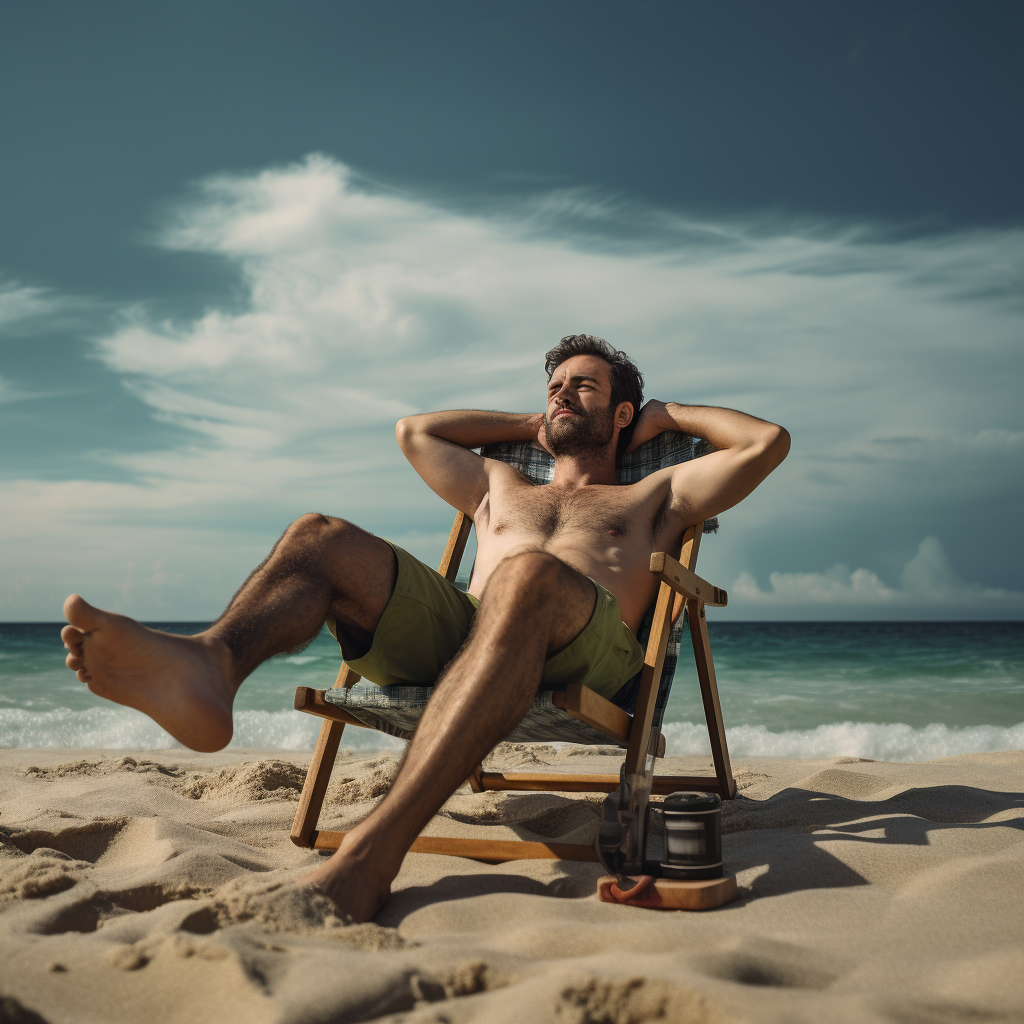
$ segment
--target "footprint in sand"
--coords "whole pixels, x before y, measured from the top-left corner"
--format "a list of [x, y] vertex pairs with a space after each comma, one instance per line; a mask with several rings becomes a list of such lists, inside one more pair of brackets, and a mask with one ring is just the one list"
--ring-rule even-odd
[[73, 859], [58, 851], [40, 848], [27, 855], [0, 857], [0, 900], [11, 899], [21, 900], [42, 898], [71, 888], [81, 880], [91, 865], [86, 862]]
[[292, 871], [275, 871], [256, 875], [241, 875], [223, 885], [213, 893], [213, 908], [222, 926], [252, 922], [270, 931], [295, 932], [321, 931], [325, 928], [343, 927], [347, 922], [337, 914], [333, 903], [324, 895], [310, 885], [298, 883]]
[[373, 922], [356, 924], [338, 915], [332, 902], [313, 887], [297, 882], [293, 871], [277, 871], [263, 874], [241, 876], [220, 887], [212, 896], [211, 909], [221, 927], [251, 923], [268, 932], [326, 936], [347, 946], [367, 951], [382, 951], [402, 949], [415, 944], [405, 941], [394, 928], [383, 927]]

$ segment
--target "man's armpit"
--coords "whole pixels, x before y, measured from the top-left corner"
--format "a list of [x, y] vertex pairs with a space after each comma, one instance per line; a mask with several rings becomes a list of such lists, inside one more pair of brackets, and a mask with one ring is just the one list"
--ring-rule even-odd
[[728, 466], [705, 465], [713, 455], [709, 454], [698, 461], [705, 464], [698, 467], [697, 460], [692, 460], [673, 468], [671, 479], [671, 510], [688, 526], [714, 515], [721, 510], [709, 511], [709, 502], [713, 503], [716, 491], [728, 479], [729, 471]]

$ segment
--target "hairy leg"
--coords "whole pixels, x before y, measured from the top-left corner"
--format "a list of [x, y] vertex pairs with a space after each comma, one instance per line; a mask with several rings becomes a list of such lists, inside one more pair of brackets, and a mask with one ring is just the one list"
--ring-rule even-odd
[[390, 893], [390, 886], [408, 849], [426, 823], [488, 753], [524, 716], [536, 693], [546, 659], [566, 647], [584, 629], [593, 612], [597, 594], [593, 582], [545, 552], [525, 552], [505, 559], [490, 577], [468, 641], [441, 678], [410, 743], [393, 788], [368, 818], [350, 832], [330, 860], [306, 878], [333, 899], [341, 911], [358, 921], [373, 918]]
[[343, 520], [310, 513], [294, 522], [265, 561], [252, 573], [208, 632], [224, 642], [234, 655], [239, 682], [268, 657], [297, 648], [317, 636], [328, 614], [336, 620], [346, 655], [352, 658], [354, 649], [367, 648], [396, 583], [397, 561], [389, 544]]
[[293, 524], [235, 595], [225, 613], [207, 630], [189, 638], [150, 629], [130, 618], [97, 609], [75, 594], [66, 599], [63, 611], [70, 624], [60, 634], [69, 652], [65, 663], [98, 695], [144, 712], [186, 746], [207, 751], [220, 749], [231, 740], [233, 698], [244, 678], [267, 657], [292, 649], [315, 638], [328, 614], [336, 618], [344, 644], [367, 645], [395, 586], [396, 566], [393, 550], [384, 542], [342, 520], [311, 513]]

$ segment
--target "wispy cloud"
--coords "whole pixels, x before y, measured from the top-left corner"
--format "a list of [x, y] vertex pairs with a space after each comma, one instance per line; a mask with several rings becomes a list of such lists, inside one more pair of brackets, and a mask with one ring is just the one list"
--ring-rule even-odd
[[[204, 612], [213, 612], [285, 523], [309, 508], [346, 516], [436, 559], [431, 539], [444, 529], [445, 507], [416, 480], [393, 443], [393, 421], [408, 412], [444, 407], [535, 409], [543, 402], [542, 353], [564, 333], [599, 332], [639, 360], [654, 397], [735, 406], [786, 424], [794, 435], [793, 454], [777, 475], [724, 520], [720, 579], [792, 566], [793, 544], [815, 541], [822, 550], [853, 521], [916, 519], [920, 510], [1017, 500], [1023, 420], [1019, 400], [1019, 346], [1024, 316], [1014, 285], [1024, 269], [1024, 231], [972, 231], [938, 238], [906, 238], [866, 226], [761, 220], [699, 221], [579, 190], [562, 190], [495, 208], [453, 209], [360, 178], [338, 161], [315, 155], [295, 165], [207, 180], [168, 225], [162, 242], [169, 248], [221, 256], [240, 272], [249, 297], [241, 309], [225, 306], [183, 323], [158, 321], [143, 304], [126, 308], [93, 350], [158, 419], [184, 429], [188, 442], [166, 451], [98, 454], [127, 473], [134, 483], [21, 481], [0, 495], [10, 516], [7, 550], [18, 592], [2, 615], [96, 576], [112, 591], [139, 576], [132, 600], [161, 614], [194, 600], [186, 581], [193, 571], [204, 577]], [[764, 536], [778, 527], [791, 533], [766, 567]], [[127, 562], [143, 568], [130, 574], [110, 568]], [[10, 309], [43, 299], [24, 294]]]
[[24, 390], [16, 384], [8, 379], [0, 376], [0, 405], [46, 398], [63, 397], [77, 393], [69, 389], [35, 391]]
[[54, 294], [50, 289], [23, 285], [15, 281], [0, 282], [0, 327], [5, 327], [51, 313], [63, 308], [67, 305], [67, 300]]

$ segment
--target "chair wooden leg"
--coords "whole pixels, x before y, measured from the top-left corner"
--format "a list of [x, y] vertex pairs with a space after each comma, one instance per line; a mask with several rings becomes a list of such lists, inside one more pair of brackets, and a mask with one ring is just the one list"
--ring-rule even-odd
[[292, 826], [291, 839], [299, 847], [314, 848], [318, 821], [345, 725], [340, 722], [324, 721], [313, 753]]
[[711, 651], [703, 602], [689, 600], [687, 604], [688, 619], [697, 672], [708, 729], [720, 794], [723, 799], [732, 799], [735, 795], [736, 789], [732, 773], [714, 666]]
[[660, 587], [628, 741], [625, 763], [626, 775], [645, 774], [648, 755], [656, 753], [650, 749], [654, 711], [669, 638], [671, 609], [674, 593], [664, 582]]
[[455, 582], [463, 554], [473, 526], [473, 520], [460, 510], [455, 516], [450, 534], [438, 571], [442, 576], [450, 582]]
[[475, 768], [467, 780], [473, 792], [478, 793], [484, 791], [485, 787], [483, 778], [484, 774], [482, 763]]

